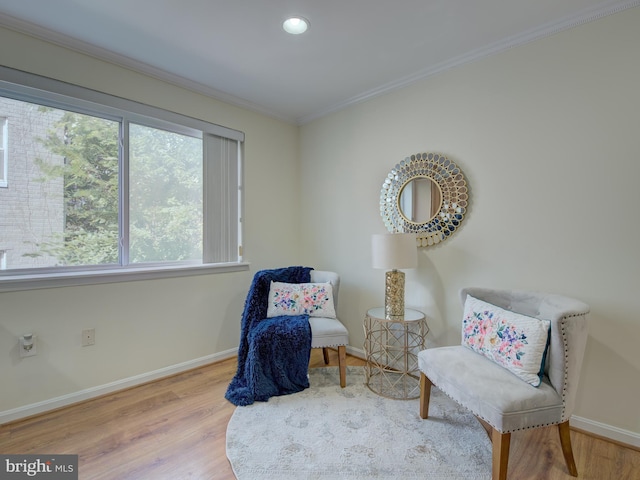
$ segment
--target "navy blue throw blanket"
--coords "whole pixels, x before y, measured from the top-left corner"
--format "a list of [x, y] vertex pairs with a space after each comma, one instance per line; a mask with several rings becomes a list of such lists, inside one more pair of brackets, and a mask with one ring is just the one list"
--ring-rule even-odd
[[311, 330], [308, 320], [308, 315], [290, 316], [282, 316], [267, 318], [268, 298], [271, 281], [289, 283], [310, 283], [310, 272], [313, 268], [296, 266], [278, 269], [258, 271], [255, 275], [246, 298], [241, 323], [241, 334], [238, 355], [238, 366], [236, 374], [228, 387], [225, 398], [237, 406], [246, 406], [258, 401], [267, 401], [270, 397], [299, 392], [309, 387], [308, 374], [309, 359], [311, 347]]

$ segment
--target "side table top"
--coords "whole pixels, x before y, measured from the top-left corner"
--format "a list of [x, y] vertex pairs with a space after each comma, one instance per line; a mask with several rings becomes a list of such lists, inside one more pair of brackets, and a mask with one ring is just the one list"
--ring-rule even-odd
[[391, 316], [387, 317], [385, 314], [385, 307], [377, 307], [368, 310], [366, 315], [379, 321], [400, 322], [413, 322], [423, 320], [425, 319], [425, 315], [421, 312], [413, 309], [405, 308], [403, 316]]

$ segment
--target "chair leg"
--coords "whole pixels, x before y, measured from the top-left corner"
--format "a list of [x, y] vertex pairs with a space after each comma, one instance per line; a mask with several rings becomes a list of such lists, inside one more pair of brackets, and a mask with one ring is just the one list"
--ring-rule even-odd
[[323, 353], [323, 357], [325, 365], [329, 363], [329, 356], [328, 347], [323, 347], [322, 350]]
[[501, 433], [497, 430], [493, 428], [491, 439], [492, 437], [492, 480], [507, 480], [508, 459], [509, 455], [510, 439], [511, 433]]
[[420, 418], [424, 419], [428, 418], [428, 413], [430, 397], [432, 383], [425, 374], [421, 372], [420, 379]]
[[492, 440], [492, 435], [494, 430], [492, 426], [490, 424], [479, 417], [476, 417], [480, 424], [482, 425], [486, 432], [489, 438], [489, 440]]
[[569, 421], [565, 421], [565, 422], [558, 424], [558, 430], [563, 454], [567, 468], [571, 476], [577, 477], [578, 475], [577, 469], [573, 455], [571, 443]]
[[339, 366], [340, 376], [340, 385], [342, 388], [346, 388], [346, 346], [338, 346]]

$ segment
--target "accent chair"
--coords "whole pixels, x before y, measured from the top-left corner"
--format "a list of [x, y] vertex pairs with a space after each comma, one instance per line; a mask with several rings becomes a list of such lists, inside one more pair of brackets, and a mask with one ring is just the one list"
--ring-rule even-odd
[[[309, 322], [311, 327], [312, 335], [311, 348], [323, 348], [323, 356], [325, 364], [329, 363], [328, 349], [333, 347], [337, 348], [339, 365], [340, 379], [340, 384], [343, 389], [346, 385], [346, 346], [349, 340], [348, 331], [338, 318], [319, 317], [309, 316]], [[340, 277], [336, 272], [313, 270], [310, 273], [312, 283], [330, 283], [332, 286], [335, 311], [337, 312], [338, 302], [338, 295], [340, 284]]]
[[[573, 476], [578, 476], [571, 445], [569, 420], [575, 405], [579, 377], [588, 334], [587, 321], [589, 307], [580, 301], [559, 295], [513, 290], [499, 290], [483, 288], [465, 288], [460, 293], [465, 310], [461, 345], [425, 349], [418, 354], [421, 392], [420, 401], [420, 417], [427, 420], [431, 386], [433, 385], [475, 415], [488, 433], [492, 443], [492, 480], [506, 480], [511, 433], [522, 430], [557, 425], [561, 447], [568, 471]], [[491, 344], [499, 343], [508, 334], [506, 329], [496, 330], [491, 339], [479, 339], [469, 332], [475, 328], [475, 334], [484, 329], [481, 323], [483, 319], [497, 320], [500, 314], [492, 315], [493, 305], [509, 319], [510, 311], [515, 319], [524, 318], [524, 323], [534, 324], [539, 320], [538, 331], [549, 332], [543, 340], [542, 364], [525, 382], [518, 368], [511, 370], [500, 363], [499, 352], [491, 359]], [[525, 357], [533, 358], [536, 352], [525, 352], [535, 341], [522, 335], [519, 348], [523, 348], [512, 360], [521, 365]], [[478, 301], [472, 311], [469, 301]]]

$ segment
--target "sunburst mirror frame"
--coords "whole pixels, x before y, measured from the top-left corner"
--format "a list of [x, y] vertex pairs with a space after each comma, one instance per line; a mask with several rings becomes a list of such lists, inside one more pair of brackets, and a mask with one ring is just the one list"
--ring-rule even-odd
[[[438, 244], [450, 237], [460, 226], [468, 207], [469, 197], [469, 191], [466, 179], [459, 166], [442, 154], [429, 152], [412, 155], [399, 162], [389, 173], [383, 183], [380, 195], [380, 212], [385, 225], [390, 233], [416, 233], [417, 246], [425, 247]], [[435, 213], [427, 222], [419, 223], [411, 220], [405, 216], [401, 209], [400, 198], [403, 190], [408, 183], [418, 178], [428, 178], [440, 189], [440, 207], [435, 209]]]

